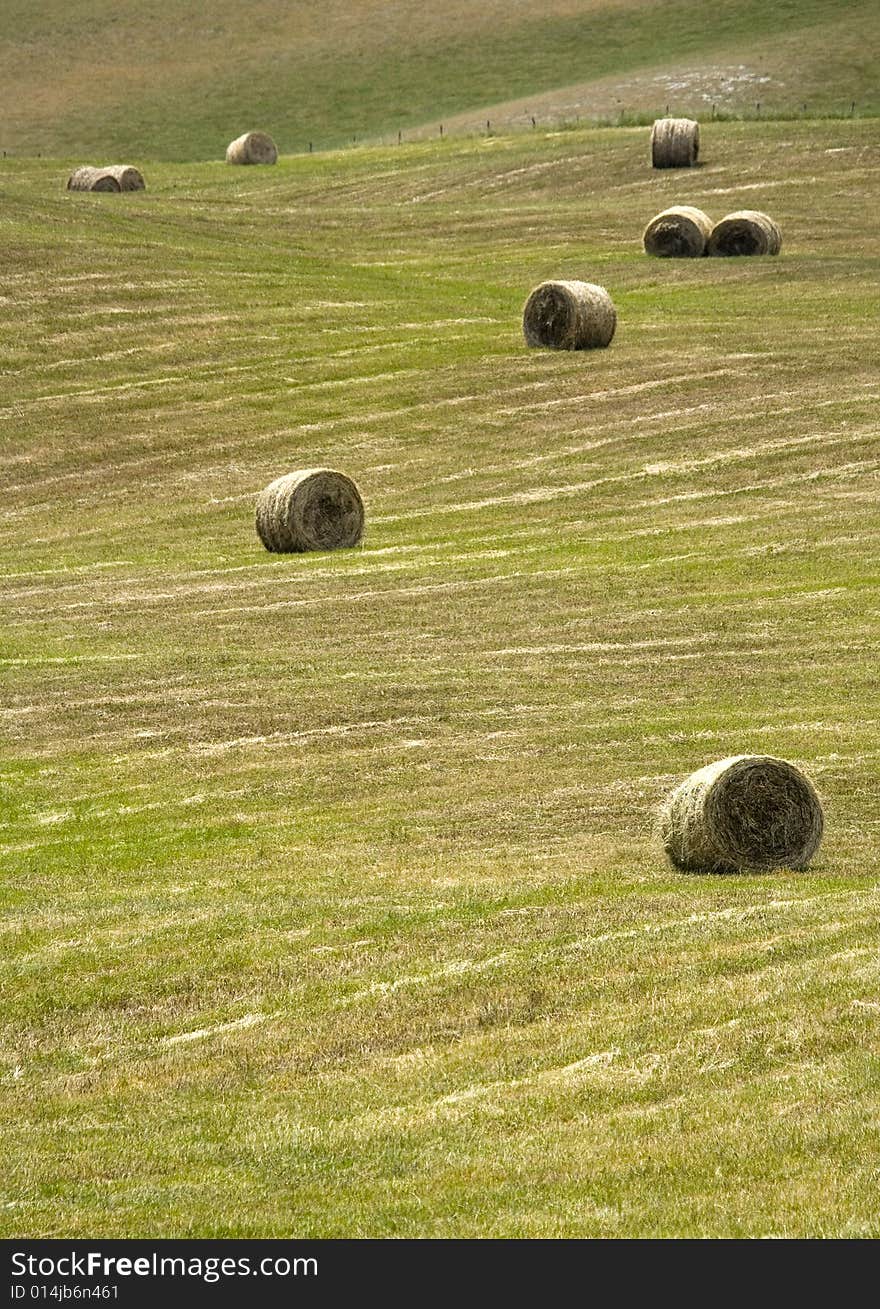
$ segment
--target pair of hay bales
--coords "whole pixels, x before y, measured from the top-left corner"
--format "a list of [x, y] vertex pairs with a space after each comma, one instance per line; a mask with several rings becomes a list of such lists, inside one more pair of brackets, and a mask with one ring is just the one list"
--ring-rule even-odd
[[670, 793], [660, 811], [660, 830], [664, 848], [674, 866], [684, 871], [725, 873], [786, 867], [798, 870], [806, 868], [820, 843], [825, 825], [821, 801], [809, 780], [794, 765], [772, 756], [744, 755], [722, 759], [696, 771]]
[[245, 165], [276, 164], [278, 156], [277, 146], [267, 132], [253, 131], [241, 135], [229, 144], [226, 151], [226, 164]]
[[116, 192], [145, 190], [145, 182], [142, 173], [135, 167], [128, 165], [112, 165], [103, 167], [83, 166], [75, 169], [68, 179], [67, 189], [73, 191]]
[[782, 241], [780, 229], [773, 219], [759, 211], [744, 210], [731, 213], [714, 225], [708, 215], [696, 207], [681, 205], [665, 209], [650, 221], [642, 235], [645, 252], [656, 257], [677, 257], [777, 255], [780, 251]]

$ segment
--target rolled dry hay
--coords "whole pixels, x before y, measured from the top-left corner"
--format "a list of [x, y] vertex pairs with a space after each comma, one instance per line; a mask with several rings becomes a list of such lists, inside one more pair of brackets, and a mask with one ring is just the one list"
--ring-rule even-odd
[[277, 162], [278, 153], [274, 142], [268, 134], [257, 131], [243, 134], [228, 145], [226, 152], [226, 163], [231, 164], [273, 164]]
[[711, 256], [769, 255], [779, 254], [782, 241], [780, 229], [770, 217], [762, 212], [745, 210], [731, 213], [718, 222], [711, 231], [707, 246], [707, 253]]
[[76, 169], [70, 176], [67, 183], [67, 190], [80, 191], [120, 192], [122, 188], [118, 179], [105, 170], [90, 166], [83, 166]]
[[128, 165], [112, 165], [102, 170], [103, 174], [112, 176], [117, 180], [122, 191], [133, 191], [146, 189], [143, 174], [135, 167]]
[[652, 166], [656, 168], [691, 167], [697, 163], [699, 148], [699, 124], [694, 120], [683, 118], [662, 118], [654, 121], [651, 134], [651, 148]]
[[615, 308], [607, 291], [599, 285], [578, 281], [547, 281], [534, 288], [523, 309], [523, 329], [527, 346], [572, 350], [590, 349], [608, 346], [614, 336], [617, 318]]
[[358, 487], [350, 478], [339, 472], [328, 469], [307, 469], [281, 476], [268, 485], [259, 495], [256, 507], [256, 528], [258, 536], [267, 550], [275, 552], [300, 552], [354, 547], [360, 542], [364, 529], [364, 506]]
[[689, 206], [674, 206], [663, 211], [654, 217], [646, 227], [643, 236], [644, 248], [649, 255], [660, 257], [700, 257], [706, 254], [707, 241], [712, 230], [712, 222], [702, 210]]
[[113, 192], [145, 190], [145, 182], [142, 174], [137, 168], [127, 165], [113, 165], [101, 167], [82, 166], [71, 174], [67, 184], [67, 190]]
[[771, 756], [745, 755], [723, 759], [694, 772], [671, 793], [661, 808], [661, 832], [664, 848], [674, 866], [685, 871], [728, 873], [747, 869], [764, 870], [780, 867], [805, 869], [822, 839], [824, 820], [820, 800], [809, 780], [792, 764]]

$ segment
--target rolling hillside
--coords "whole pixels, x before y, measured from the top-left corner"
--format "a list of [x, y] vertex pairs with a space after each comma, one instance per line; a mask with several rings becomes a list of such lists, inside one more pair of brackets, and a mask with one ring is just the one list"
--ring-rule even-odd
[[267, 127], [286, 153], [389, 137], [443, 121], [454, 130], [473, 130], [490, 118], [503, 125], [574, 118], [662, 112], [666, 105], [681, 112], [755, 113], [759, 101], [764, 113], [849, 113], [853, 101], [862, 115], [879, 111], [876, 51], [880, 42], [880, 13], [873, 0], [617, 0], [552, 0], [538, 9], [523, 0], [489, 0], [480, 6], [455, 0], [439, 8], [398, 0], [258, 0], [245, 8], [231, 0], [180, 4], [170, 0], [6, 0], [0, 11], [0, 147], [10, 155], [117, 155], [139, 160], [216, 159], [231, 138], [247, 127]]
[[[874, 121], [706, 124], [703, 168], [653, 174], [643, 128], [532, 133], [287, 157], [272, 169], [154, 163], [141, 195], [65, 194], [60, 161], [6, 158], [2, 169], [0, 647], [4, 747], [0, 772], [4, 1024], [0, 1036], [0, 1225], [20, 1236], [877, 1236], [880, 838], [877, 289], [880, 266]], [[708, 760], [743, 750], [782, 754], [808, 769], [827, 805], [827, 838], [809, 872], [713, 878], [672, 872], [653, 833], [655, 806], [675, 780]], [[361, 484], [370, 515], [364, 548], [330, 555], [271, 557], [253, 533], [254, 493], [280, 471], [325, 463], [347, 469]], [[745, 205], [770, 210], [784, 230], [779, 259], [655, 261], [641, 253], [640, 231], [656, 210], [684, 198], [716, 216]], [[609, 350], [577, 355], [525, 350], [519, 316], [528, 288], [546, 276], [585, 276], [610, 288], [621, 322]], [[169, 153], [212, 150], [204, 118], [163, 139]], [[135, 140], [109, 107], [114, 146]], [[80, 103], [65, 148], [90, 119]], [[392, 120], [387, 89], [374, 128]]]

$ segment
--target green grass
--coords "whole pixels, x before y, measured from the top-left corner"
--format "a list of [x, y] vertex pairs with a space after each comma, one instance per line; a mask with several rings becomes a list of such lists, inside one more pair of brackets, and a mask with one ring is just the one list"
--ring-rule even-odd
[[[5, 160], [2, 176], [3, 503], [0, 662], [4, 682], [0, 817], [3, 846], [2, 1223], [15, 1236], [227, 1235], [490, 1236], [876, 1236], [878, 1062], [878, 522], [876, 130], [860, 122], [707, 125], [704, 167], [687, 174], [648, 171], [644, 128], [522, 136], [283, 159], [274, 170], [154, 164], [143, 195], [70, 195], [61, 190], [69, 161]], [[654, 807], [676, 778], [714, 757], [755, 749], [803, 764], [827, 803], [828, 835], [810, 872], [719, 878], [674, 874], [652, 833]], [[273, 557], [260, 550], [251, 522], [254, 493], [280, 471], [329, 462], [354, 475], [365, 493], [370, 523], [363, 549], [331, 555]], [[721, 214], [744, 205], [770, 210], [783, 228], [784, 254], [774, 260], [648, 261], [638, 239], [648, 217], [675, 199]], [[621, 322], [610, 350], [569, 356], [523, 349], [518, 315], [530, 286], [552, 276], [584, 276], [611, 289]]]
[[286, 153], [387, 137], [446, 120], [447, 130], [513, 118], [528, 125], [531, 113], [551, 121], [625, 113], [691, 112], [706, 116], [714, 102], [719, 113], [784, 113], [839, 114], [880, 112], [874, 55], [880, 36], [880, 15], [873, 0], [623, 0], [552, 0], [538, 11], [524, 0], [491, 0], [478, 6], [458, 0], [436, 9], [377, 0], [263, 1], [243, 11], [233, 0], [186, 6], [162, 0], [146, 5], [140, 0], [41, 0], [6, 0], [0, 20], [0, 147], [13, 155], [127, 156], [135, 161], [221, 158], [228, 141], [250, 127], [268, 128]]

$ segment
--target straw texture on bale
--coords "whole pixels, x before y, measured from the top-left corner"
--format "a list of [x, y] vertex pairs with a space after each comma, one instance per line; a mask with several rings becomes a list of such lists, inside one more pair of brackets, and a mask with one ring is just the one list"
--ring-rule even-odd
[[142, 174], [138, 169], [128, 165], [111, 165], [102, 167], [83, 166], [75, 170], [68, 180], [67, 189], [72, 190], [120, 192], [124, 191], [145, 190], [145, 182]]
[[549, 281], [541, 284], [532, 291], [523, 309], [523, 329], [526, 342], [528, 346], [572, 350], [590, 349], [608, 346], [614, 335], [617, 319], [615, 307], [607, 291], [599, 285], [578, 281]]
[[651, 134], [651, 149], [652, 167], [659, 168], [693, 167], [697, 162], [699, 151], [699, 124], [694, 120], [683, 118], [662, 118], [654, 121]]
[[663, 211], [654, 217], [646, 227], [643, 236], [644, 248], [649, 255], [660, 257], [700, 257], [706, 254], [707, 241], [712, 230], [712, 222], [702, 210], [689, 206], [674, 206]]
[[821, 841], [824, 823], [821, 803], [811, 783], [794, 765], [770, 756], [744, 755], [723, 759], [694, 772], [670, 794], [661, 809], [660, 822], [664, 848], [674, 866], [687, 872], [728, 873], [747, 869], [764, 870], [780, 867], [805, 869]]
[[712, 230], [708, 240], [707, 251], [710, 256], [775, 255], [779, 253], [782, 243], [781, 232], [774, 220], [762, 212], [745, 210], [731, 213], [719, 221]]
[[258, 536], [267, 550], [275, 552], [300, 552], [354, 547], [361, 541], [364, 528], [364, 505], [356, 484], [344, 474], [328, 469], [306, 469], [282, 476], [270, 483], [259, 495], [256, 507], [256, 528]]
[[120, 192], [122, 188], [118, 179], [105, 170], [89, 166], [83, 166], [76, 169], [70, 176], [67, 183], [67, 189], [73, 191], [87, 191]]
[[243, 134], [230, 143], [226, 151], [226, 163], [231, 164], [273, 164], [277, 162], [278, 153], [274, 142], [268, 134], [258, 131]]
[[113, 165], [101, 170], [105, 175], [109, 175], [118, 180], [121, 191], [133, 191], [146, 189], [143, 174], [136, 168], [129, 165]]

